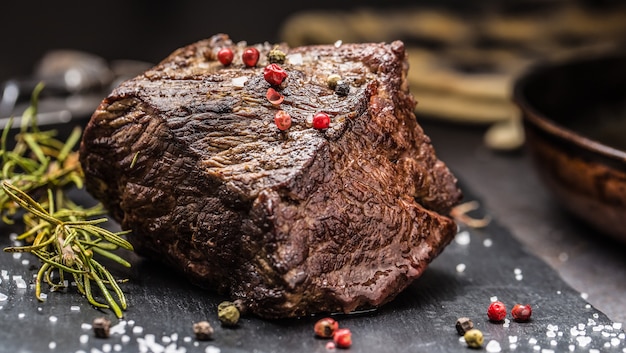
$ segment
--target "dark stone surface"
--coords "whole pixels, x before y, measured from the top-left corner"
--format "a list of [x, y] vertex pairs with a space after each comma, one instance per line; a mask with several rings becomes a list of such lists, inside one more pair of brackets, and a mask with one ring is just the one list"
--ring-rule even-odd
[[[468, 316], [485, 335], [485, 346], [492, 340], [498, 342], [502, 352], [514, 351], [523, 352], [545, 349], [561, 352], [574, 345], [577, 351], [588, 351], [592, 348], [605, 352], [621, 352], [626, 347], [622, 330], [613, 328], [611, 320], [585, 301], [579, 293], [566, 284], [550, 266], [526, 251], [525, 247], [497, 222], [492, 222], [487, 228], [479, 230], [461, 229], [461, 233], [425, 273], [394, 301], [376, 311], [336, 316], [342, 327], [351, 329], [354, 343], [349, 352], [454, 352], [467, 350], [455, 328], [457, 317]], [[37, 271], [31, 267], [38, 262], [31, 255], [23, 254], [19, 259], [5, 253], [0, 256], [1, 283], [0, 292], [9, 297], [0, 303], [0, 352], [92, 352], [109, 351], [141, 352], [141, 342], [153, 336], [160, 347], [153, 346], [146, 351], [182, 352], [184, 347], [187, 352], [218, 352], [206, 347], [213, 346], [224, 352], [325, 352], [328, 340], [315, 338], [313, 332], [314, 318], [273, 321], [244, 316], [237, 328], [221, 328], [215, 312], [220, 298], [191, 285], [180, 276], [158, 264], [134, 258], [132, 269], [120, 273], [131, 280], [122, 286], [131, 304], [123, 321], [118, 320], [109, 312], [101, 312], [93, 308], [71, 286], [66, 293], [49, 293], [45, 303], [37, 303], [31, 278]], [[493, 296], [504, 302], [510, 310], [515, 303], [529, 303], [533, 308], [532, 320], [527, 323], [492, 323], [487, 320], [486, 310]], [[112, 336], [107, 339], [96, 339], [92, 331], [81, 326], [99, 316], [106, 316], [113, 321]], [[215, 328], [214, 341], [195, 343], [192, 330], [193, 322], [208, 320]], [[579, 325], [584, 325], [585, 335], [591, 341], [584, 347], [577, 341]], [[25, 289], [18, 289], [13, 278], [21, 275], [30, 285]], [[0, 245], [4, 247], [11, 243], [7, 234], [8, 229], [3, 228]], [[468, 201], [474, 199], [469, 189], [465, 187]], [[465, 271], [458, 272], [458, 264], [465, 264]], [[486, 212], [480, 209], [474, 216], [481, 216]], [[83, 335], [88, 339], [86, 343], [80, 343]], [[468, 245], [462, 242], [463, 238], [470, 240]], [[75, 305], [81, 310], [70, 310]]]

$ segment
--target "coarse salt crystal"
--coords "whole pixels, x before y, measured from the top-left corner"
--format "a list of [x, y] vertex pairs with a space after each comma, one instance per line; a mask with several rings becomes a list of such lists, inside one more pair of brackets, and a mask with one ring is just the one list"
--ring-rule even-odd
[[518, 281], [524, 280], [523, 279], [523, 275], [519, 274], [520, 275], [515, 275], [515, 279]]
[[464, 272], [466, 268], [466, 265], [463, 263], [461, 263], [456, 266], [456, 271], [460, 273]]
[[134, 326], [132, 330], [133, 334], [141, 334], [143, 331], [143, 327], [141, 326]]
[[18, 289], [26, 289], [27, 287], [27, 285], [24, 279], [20, 277], [21, 278], [14, 279], [14, 281]]
[[611, 338], [611, 345], [616, 346], [618, 346], [620, 344], [620, 340], [617, 338]]
[[45, 293], [40, 293], [39, 299], [42, 300], [46, 300], [47, 298], [47, 294]]
[[513, 272], [517, 275], [522, 273], [522, 270], [519, 268], [515, 268]]
[[491, 247], [493, 245], [493, 241], [490, 239], [488, 238], [483, 241], [483, 246], [489, 248], [487, 247]]
[[470, 244], [471, 241], [470, 234], [468, 231], [462, 231], [458, 233], [457, 233], [455, 237], [455, 242], [460, 245], [466, 245]]
[[624, 340], [626, 338], [626, 334], [624, 333], [620, 333], [617, 337], [622, 340]]
[[80, 307], [75, 305], [71, 306], [70, 305], [70, 310], [73, 311], [80, 311]]
[[23, 319], [25, 317], [25, 313], [19, 313], [18, 316], [19, 319]]
[[162, 342], [167, 343], [171, 343], [171, 338], [168, 336], [164, 336], [161, 338]]
[[581, 298], [586, 299], [584, 300], [588, 299], [588, 293], [584, 292], [581, 292], [580, 294]]
[[90, 330], [92, 329], [92, 325], [87, 323], [82, 323], [81, 325], [81, 329], [84, 330]]
[[290, 54], [286, 56], [287, 61], [291, 64], [294, 65], [302, 65], [303, 63], [303, 58], [302, 54], [298, 53], [294, 53], [296, 54]]
[[54, 323], [58, 321], [58, 318], [55, 316], [50, 316], [49, 319], [50, 322]]
[[585, 324], [583, 323], [579, 323], [577, 326], [578, 330], [584, 330], [585, 328]]
[[592, 331], [597, 332], [602, 331], [604, 329], [604, 325], [597, 325], [592, 327]]
[[490, 296], [490, 301], [493, 302], [494, 302], [498, 301], [498, 297], [496, 296], [492, 296], [491, 298]]
[[592, 315], [594, 319], [598, 319], [599, 318], [599, 314], [597, 313], [595, 313]]
[[555, 353], [554, 350], [545, 348], [546, 349], [541, 349], [541, 353]]
[[130, 336], [126, 335], [124, 335], [121, 337], [121, 341], [122, 343], [126, 343], [130, 342], [131, 339]]
[[518, 337], [516, 336], [508, 336], [509, 342], [510, 343], [517, 343], [518, 339]]
[[558, 325], [548, 324], [547, 326], [547, 330], [552, 331], [558, 331]]
[[23, 259], [21, 262], [21, 264], [25, 266], [29, 265], [30, 261], [27, 259]]
[[510, 350], [515, 350], [517, 348], [517, 344], [513, 343], [509, 345]]
[[500, 352], [501, 350], [501, 346], [499, 342], [494, 340], [490, 340], [492, 341], [489, 341], [485, 348], [487, 352], [494, 353]]
[[20, 253], [13, 253], [12, 255], [14, 260], [15, 258], [16, 260], [21, 258], [22, 254]]
[[135, 322], [134, 320], [128, 320], [127, 323], [128, 326], [134, 326]]
[[622, 323], [618, 322], [616, 322], [612, 324], [613, 329], [617, 330], [621, 330], [622, 328]]
[[585, 307], [587, 309], [591, 309], [591, 305], [590, 304], [586, 304]]
[[248, 77], [244, 76], [240, 76], [242, 77], [237, 77], [232, 79], [232, 84], [234, 87], [243, 88], [248, 79]]
[[342, 45], [343, 41], [342, 43], [342, 40], [337, 40], [334, 44], [335, 47], [338, 48]]
[[0, 301], [5, 301], [9, 298], [8, 297], [6, 294], [0, 293]]
[[112, 348], [112, 345], [107, 343], [102, 346], [102, 351], [106, 353], [107, 353], [111, 352]]
[[56, 348], [57, 345], [56, 342], [52, 341], [53, 342], [50, 342], [48, 346], [51, 350]]
[[541, 346], [537, 345], [534, 345], [533, 348], [534, 351], [539, 351], [541, 350]]
[[535, 338], [529, 338], [528, 341], [529, 345], [535, 345], [537, 343], [537, 339]]
[[573, 352], [575, 349], [575, 345], [571, 344], [568, 346], [568, 350], [571, 352]]
[[556, 293], [559, 295], [563, 293], [559, 290], [558, 289]]
[[551, 340], [550, 343], [551, 346], [556, 346], [557, 345], [557, 341], [555, 340]]
[[580, 336], [576, 337], [576, 339], [577, 342], [580, 347], [584, 347], [588, 345], [593, 340], [589, 337], [585, 336]]
[[79, 338], [79, 342], [82, 344], [86, 344], [89, 340], [89, 336], [86, 334], [82, 334]]
[[556, 337], [556, 332], [552, 331], [549, 331], [546, 333], [547, 337], [553, 338]]
[[110, 334], [125, 334], [126, 332], [125, 328], [126, 324], [126, 322], [124, 321], [120, 321], [119, 323], [115, 325], [110, 328]]
[[113, 350], [117, 352], [121, 351], [122, 349], [122, 345], [118, 344], [116, 344], [113, 346]]
[[185, 336], [183, 339], [184, 342], [191, 342], [192, 340], [193, 339], [189, 336]]
[[206, 353], [219, 353], [221, 352], [220, 348], [210, 345], [206, 347], [205, 352]]

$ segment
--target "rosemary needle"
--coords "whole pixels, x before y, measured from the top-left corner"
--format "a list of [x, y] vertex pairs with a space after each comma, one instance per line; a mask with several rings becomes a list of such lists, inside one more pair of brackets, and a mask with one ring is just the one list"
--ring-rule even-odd
[[[95, 307], [111, 309], [120, 319], [127, 306], [127, 301], [119, 285], [121, 281], [117, 279], [99, 262], [93, 257], [94, 253], [127, 267], [131, 264], [113, 252], [119, 248], [132, 250], [132, 245], [122, 237], [126, 232], [115, 233], [99, 226], [108, 219], [102, 217], [106, 212], [101, 205], [85, 209], [72, 202], [63, 192], [71, 186], [83, 188], [83, 174], [74, 148], [80, 140], [81, 130], [75, 129], [65, 142], [58, 140], [54, 131], [40, 131], [36, 122], [38, 96], [44, 86], [40, 84], [34, 90], [31, 105], [24, 113], [14, 146], [10, 151], [7, 147], [12, 120], [2, 132], [0, 143], [1, 169], [0, 214], [4, 223], [14, 223], [12, 218], [21, 209], [25, 211], [22, 218], [26, 230], [17, 237], [28, 245], [4, 248], [5, 252], [29, 252], [38, 257], [42, 264], [36, 276], [35, 296], [41, 301], [42, 283], [46, 283], [54, 290], [64, 287], [66, 273], [72, 276], [79, 292]], [[99, 302], [94, 295], [93, 282], [104, 300]]]

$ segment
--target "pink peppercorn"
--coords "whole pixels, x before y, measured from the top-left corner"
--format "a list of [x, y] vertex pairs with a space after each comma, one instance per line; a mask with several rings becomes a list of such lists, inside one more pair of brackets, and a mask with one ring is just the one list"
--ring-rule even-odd
[[250, 67], [255, 67], [259, 59], [260, 55], [259, 51], [255, 48], [251, 47], [244, 50], [242, 54], [242, 60], [245, 66]]
[[338, 329], [335, 333], [333, 337], [334, 342], [338, 348], [349, 348], [352, 344], [352, 342], [351, 333], [349, 329], [342, 328], [344, 329]]
[[330, 118], [328, 114], [321, 112], [316, 114], [315, 114], [312, 121], [312, 124], [315, 129], [327, 129], [330, 125]]
[[273, 88], [270, 87], [267, 92], [266, 95], [267, 100], [274, 105], [278, 105], [282, 103], [284, 99], [284, 96]]
[[229, 48], [222, 48], [222, 49], [218, 51], [217, 56], [218, 60], [225, 66], [227, 66], [231, 64], [234, 58], [234, 56], [233, 51]]
[[323, 338], [328, 338], [332, 337], [338, 329], [338, 322], [331, 318], [322, 318], [315, 323], [314, 330], [316, 336]]
[[494, 322], [498, 322], [502, 321], [506, 317], [506, 313], [507, 313], [506, 307], [503, 303], [499, 301], [494, 301], [496, 302], [492, 302], [488, 308], [487, 313], [489, 320]]
[[290, 128], [291, 124], [291, 118], [289, 114], [283, 110], [280, 110], [275, 113], [274, 121], [279, 130], [284, 131]]
[[511, 313], [515, 321], [522, 322], [524, 322], [529, 321], [532, 314], [532, 310], [531, 306], [527, 304], [525, 305], [520, 304], [516, 304], [511, 311]]
[[264, 69], [264, 79], [270, 84], [275, 86], [279, 86], [286, 78], [288, 76], [285, 70], [277, 64], [268, 64]]

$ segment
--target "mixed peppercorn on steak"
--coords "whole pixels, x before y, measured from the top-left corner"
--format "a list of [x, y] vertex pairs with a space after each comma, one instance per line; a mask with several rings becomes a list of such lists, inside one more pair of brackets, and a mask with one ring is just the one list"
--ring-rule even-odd
[[157, 66], [117, 87], [99, 106], [84, 131], [80, 154], [88, 191], [103, 203], [123, 228], [133, 231], [128, 237], [140, 254], [160, 260], [184, 272], [193, 281], [238, 301], [246, 310], [266, 318], [294, 317], [321, 312], [346, 312], [379, 306], [389, 301], [412, 282], [453, 238], [457, 227], [448, 214], [461, 197], [455, 178], [435, 154], [429, 139], [418, 124], [414, 114], [415, 102], [407, 87], [405, 53], [403, 43], [351, 44], [290, 48], [284, 45], [234, 43], [225, 35], [217, 35], [177, 50]]

